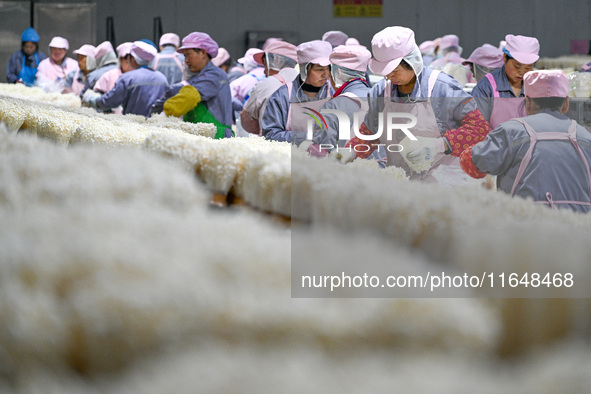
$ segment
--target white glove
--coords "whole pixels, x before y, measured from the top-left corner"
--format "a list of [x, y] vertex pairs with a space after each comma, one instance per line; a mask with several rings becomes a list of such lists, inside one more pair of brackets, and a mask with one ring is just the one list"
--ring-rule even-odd
[[88, 106], [94, 108], [96, 108], [96, 100], [101, 97], [101, 94], [90, 89], [87, 89], [84, 94], [82, 98], [82, 101]]
[[356, 153], [353, 149], [347, 150], [349, 149], [344, 149], [338, 150], [334, 149], [330, 154], [330, 157], [343, 164], [346, 164], [351, 162], [355, 160], [356, 158]]
[[416, 164], [429, 161], [433, 159], [438, 153], [444, 153], [445, 149], [445, 143], [441, 137], [436, 138], [422, 137], [418, 137], [421, 143], [420, 145], [410, 149], [406, 155], [406, 157], [411, 163]]
[[304, 140], [298, 147], [299, 149], [305, 152], [307, 151], [309, 147], [313, 144], [313, 141], [311, 140]]

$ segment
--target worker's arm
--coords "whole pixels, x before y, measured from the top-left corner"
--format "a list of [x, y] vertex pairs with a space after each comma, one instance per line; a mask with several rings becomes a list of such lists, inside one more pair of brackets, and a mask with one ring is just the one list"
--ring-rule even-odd
[[192, 85], [186, 85], [181, 88], [177, 94], [165, 101], [163, 106], [163, 110], [167, 116], [179, 117], [183, 116], [192, 109], [196, 107], [201, 100], [200, 92]]
[[96, 98], [96, 108], [104, 110], [108, 109], [115, 108], [124, 103], [128, 99], [127, 88], [126, 84], [124, 83], [124, 79], [120, 78], [112, 89], [98, 98]]
[[516, 133], [512, 131], [512, 127], [520, 124], [512, 121], [503, 124], [496, 128], [493, 132], [489, 133], [485, 140], [471, 147], [466, 148], [461, 154], [460, 161], [462, 167], [467, 174], [475, 178], [482, 178], [485, 174], [498, 175], [506, 173], [511, 167], [515, 159], [516, 153], [519, 147], [526, 141], [520, 138], [516, 138]]
[[19, 79], [20, 68], [22, 67], [22, 56], [24, 56], [21, 51], [16, 51], [18, 52], [13, 53], [10, 58], [7, 64], [6, 73], [6, 78], [8, 83], [16, 83]]
[[155, 101], [152, 105], [150, 110], [150, 114], [157, 114], [162, 112], [164, 104], [167, 100], [176, 95], [185, 84], [181, 83], [177, 83], [170, 86], [167, 90], [164, 95]]
[[493, 95], [494, 93], [491, 85], [487, 78], [482, 78], [472, 90], [471, 94], [475, 99], [476, 104], [478, 108], [486, 120], [489, 121], [492, 113], [493, 103], [494, 102]]
[[449, 145], [448, 146], [451, 150], [451, 155], [458, 157], [466, 149], [485, 139], [489, 132], [489, 124], [478, 109], [474, 109], [466, 114], [461, 120], [461, 124], [458, 128], [445, 131], [444, 136]]
[[284, 85], [274, 92], [267, 102], [261, 122], [262, 133], [265, 138], [270, 140], [291, 142], [291, 131], [287, 129], [287, 122], [289, 110], [289, 105], [288, 88]]
[[[356, 157], [359, 158], [365, 159], [369, 158], [376, 148], [377, 144], [380, 143], [379, 139], [375, 139], [365, 140], [360, 138], [356, 136], [351, 139], [347, 143], [345, 147], [350, 148], [356, 153]], [[370, 130], [364, 122], [359, 129], [359, 133], [363, 135], [371, 136], [375, 134]]]

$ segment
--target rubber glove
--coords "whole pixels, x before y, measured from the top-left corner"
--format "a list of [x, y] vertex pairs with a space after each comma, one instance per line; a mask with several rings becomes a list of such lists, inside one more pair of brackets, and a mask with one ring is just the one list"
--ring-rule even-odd
[[436, 138], [422, 137], [418, 137], [422, 144], [407, 152], [406, 157], [412, 164], [417, 164], [431, 160], [433, 157], [439, 153], [444, 153], [445, 149], [445, 143], [441, 137]]
[[190, 85], [187, 85], [182, 87], [176, 95], [168, 99], [164, 104], [163, 109], [166, 115], [169, 116], [180, 117], [184, 115], [192, 109], [196, 107], [201, 100], [201, 97], [196, 88]]

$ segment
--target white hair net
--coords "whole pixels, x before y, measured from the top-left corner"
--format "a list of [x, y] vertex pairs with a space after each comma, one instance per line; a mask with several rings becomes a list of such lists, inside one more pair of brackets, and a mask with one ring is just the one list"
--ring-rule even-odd
[[478, 83], [485, 75], [495, 70], [496, 70], [496, 68], [492, 68], [486, 67], [472, 62], [472, 66], [474, 71], [474, 77]]
[[97, 64], [95, 58], [91, 56], [87, 56], [86, 59], [86, 69], [89, 71], [95, 70], [97, 68]]
[[308, 66], [312, 63], [300, 63], [302, 64], [298, 64], [300, 73], [300, 77], [302, 81], [305, 81], [307, 77], [308, 73]]
[[246, 60], [242, 63], [244, 68], [247, 73], [254, 69], [255, 68], [260, 67], [260, 65], [253, 61], [249, 60]]
[[423, 66], [423, 61], [421, 53], [419, 48], [415, 43], [414, 49], [407, 55], [403, 58], [412, 68], [414, 72], [417, 77], [420, 75], [423, 70], [424, 64]]
[[142, 59], [142, 58], [133, 53], [131, 53], [131, 54], [139, 66], [145, 66], [149, 65], [151, 61], [149, 60]]
[[[109, 64], [115, 64], [119, 65], [119, 61], [117, 55], [114, 51], [109, 51], [109, 52], [102, 57], [101, 57], [96, 66], [96, 68], [99, 68]], [[137, 57], [136, 60], [137, 62]], [[139, 65], [139, 60], [138, 63]]]
[[339, 88], [348, 81], [352, 79], [359, 78], [365, 78], [365, 72], [351, 69], [344, 67], [332, 64], [331, 67], [331, 75], [336, 88]]
[[408, 55], [404, 56], [403, 60], [410, 65], [414, 72], [417, 77], [418, 91], [417, 89], [418, 94], [417, 97], [421, 97], [421, 93], [420, 80], [419, 76], [422, 72], [424, 67], [421, 52], [418, 46], [415, 44], [414, 48]]

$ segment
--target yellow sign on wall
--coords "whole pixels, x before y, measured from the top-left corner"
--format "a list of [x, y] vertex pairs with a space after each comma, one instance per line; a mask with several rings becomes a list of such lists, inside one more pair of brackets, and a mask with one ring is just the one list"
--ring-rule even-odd
[[382, 17], [382, 0], [333, 0], [333, 11], [335, 17]]

